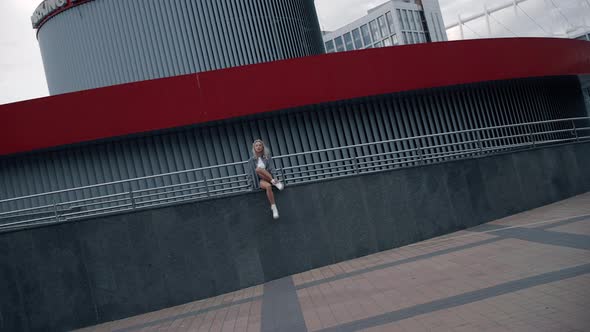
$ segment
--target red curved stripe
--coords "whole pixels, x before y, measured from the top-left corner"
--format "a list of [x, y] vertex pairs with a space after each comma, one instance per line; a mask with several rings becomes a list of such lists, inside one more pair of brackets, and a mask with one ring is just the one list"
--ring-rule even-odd
[[0, 106], [0, 155], [4, 155], [100, 139], [212, 121], [306, 105], [395, 92], [492, 80], [590, 73], [590, 43], [585, 41], [542, 38], [511, 38], [446, 42], [382, 48], [322, 55], [233, 68], [83, 91], [4, 105]]

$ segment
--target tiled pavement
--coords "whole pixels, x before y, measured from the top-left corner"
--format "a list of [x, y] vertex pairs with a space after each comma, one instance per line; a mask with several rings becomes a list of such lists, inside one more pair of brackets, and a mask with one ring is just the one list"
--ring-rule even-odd
[[576, 197], [469, 229], [415, 244], [324, 267], [228, 294], [122, 320], [87, 328], [82, 331], [383, 331], [590, 331], [590, 192]]

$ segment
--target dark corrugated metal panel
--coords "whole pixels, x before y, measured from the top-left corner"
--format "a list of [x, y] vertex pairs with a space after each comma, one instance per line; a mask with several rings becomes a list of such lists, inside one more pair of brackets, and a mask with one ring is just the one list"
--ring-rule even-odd
[[317, 54], [324, 52], [321, 34], [313, 0], [171, 0], [167, 1], [151, 0], [102, 0], [92, 1], [62, 12], [45, 23], [37, 32], [50, 93], [56, 94], [137, 81], [166, 77]]
[[[274, 155], [283, 155], [306, 151], [459, 130], [579, 116], [585, 116], [585, 109], [577, 80], [569, 77], [481, 83], [475, 85], [451, 87], [378, 96], [305, 107], [146, 136], [124, 138], [112, 141], [62, 149], [58, 151], [34, 153], [0, 159], [0, 199], [4, 199], [69, 188], [247, 160], [250, 155], [250, 143], [257, 138], [262, 138], [269, 146]], [[348, 157], [352, 154], [393, 152], [416, 147], [415, 142], [397, 142], [386, 146], [361, 147], [354, 150], [293, 157], [280, 162], [278, 167], [324, 161], [329, 157]], [[137, 189], [144, 189], [150, 184], [165, 185], [183, 183], [197, 179], [225, 176], [245, 172], [240, 166], [231, 166], [226, 169], [178, 175], [136, 183]], [[456, 142], [458, 138], [425, 138], [419, 144], [424, 147]], [[501, 129], [487, 132], [482, 139], [513, 133], [526, 134], [523, 129]], [[100, 194], [114, 194], [116, 189], [127, 190], [120, 185], [101, 189]], [[453, 151], [453, 147], [428, 148], [429, 153]], [[82, 193], [69, 193], [66, 198], [70, 200], [82, 198]], [[478, 140], [475, 134], [462, 134], [462, 140]], [[0, 209], [26, 207], [22, 201]], [[527, 142], [527, 137], [510, 139], [514, 142]], [[37, 203], [53, 204], [45, 198], [38, 198]], [[494, 143], [484, 143], [489, 148]]]

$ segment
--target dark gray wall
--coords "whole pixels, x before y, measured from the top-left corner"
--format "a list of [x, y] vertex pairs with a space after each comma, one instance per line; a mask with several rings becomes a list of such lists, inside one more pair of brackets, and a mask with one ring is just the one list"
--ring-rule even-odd
[[35, 331], [62, 330], [95, 324], [216, 295], [321, 266], [404, 245], [475, 225], [576, 195], [590, 190], [590, 143], [578, 143], [530, 150], [475, 159], [463, 160], [291, 187], [276, 195], [282, 219], [273, 222], [264, 193], [258, 192], [208, 201], [117, 215], [50, 227], [0, 234], [0, 331]]

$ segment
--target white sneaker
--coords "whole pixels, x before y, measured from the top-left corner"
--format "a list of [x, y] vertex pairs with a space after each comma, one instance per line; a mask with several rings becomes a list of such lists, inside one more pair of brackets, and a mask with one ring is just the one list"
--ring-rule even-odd
[[271, 211], [272, 209], [273, 218], [276, 219], [274, 220], [279, 219], [279, 215], [278, 210], [276, 206], [276, 205], [272, 204], [274, 205], [271, 205]]
[[275, 179], [274, 179], [271, 181], [272, 183], [277, 189], [282, 190], [283, 190], [284, 186], [284, 184], [279, 181]]

